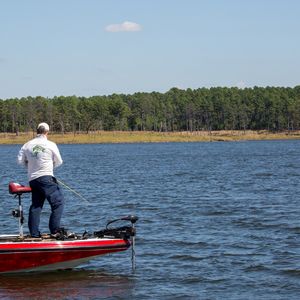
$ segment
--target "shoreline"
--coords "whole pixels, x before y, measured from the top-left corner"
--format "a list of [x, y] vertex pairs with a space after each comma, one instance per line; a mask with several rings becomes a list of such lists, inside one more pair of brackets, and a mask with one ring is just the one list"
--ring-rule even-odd
[[[58, 144], [80, 144], [113, 143], [145, 143], [168, 142], [206, 142], [229, 141], [281, 140], [287, 140], [300, 139], [300, 130], [294, 131], [271, 132], [266, 130], [256, 131], [249, 130], [243, 131], [221, 130], [223, 131], [205, 131], [183, 132], [172, 132], [130, 131], [97, 131], [88, 133], [66, 133], [62, 134], [49, 132], [49, 140], [51, 140]], [[11, 133], [0, 133], [0, 145], [4, 145], [23, 144], [34, 137], [36, 136], [35, 132], [29, 132], [27, 133], [19, 133], [19, 135]]]

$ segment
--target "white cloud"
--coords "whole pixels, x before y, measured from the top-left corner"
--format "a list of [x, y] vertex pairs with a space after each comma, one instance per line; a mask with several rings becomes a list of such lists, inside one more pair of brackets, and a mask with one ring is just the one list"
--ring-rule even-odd
[[124, 22], [120, 24], [111, 24], [105, 27], [105, 30], [109, 32], [132, 32], [141, 31], [142, 29], [141, 25], [138, 24], [133, 22], [127, 21]]

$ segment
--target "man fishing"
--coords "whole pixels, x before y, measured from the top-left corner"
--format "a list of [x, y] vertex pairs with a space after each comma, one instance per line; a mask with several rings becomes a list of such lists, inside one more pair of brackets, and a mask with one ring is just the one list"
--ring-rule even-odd
[[32, 203], [29, 210], [29, 214], [28, 225], [30, 233], [32, 237], [40, 237], [41, 235], [39, 230], [40, 216], [44, 203], [45, 199], [47, 199], [51, 207], [51, 213], [49, 221], [50, 234], [54, 234], [60, 230], [60, 223], [64, 206], [64, 198], [60, 188], [54, 176], [53, 169], [59, 166], [63, 163], [60, 153], [57, 146], [54, 142], [49, 141], [47, 137], [50, 129], [48, 123], [40, 123], [37, 128], [37, 136], [23, 145], [18, 154], [18, 163], [26, 166], [28, 170], [28, 178], [30, 186], [32, 190]]

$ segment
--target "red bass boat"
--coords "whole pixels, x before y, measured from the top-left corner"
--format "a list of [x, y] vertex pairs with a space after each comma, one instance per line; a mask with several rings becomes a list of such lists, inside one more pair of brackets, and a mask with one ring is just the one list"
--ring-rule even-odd
[[[9, 192], [17, 197], [19, 202], [19, 208], [12, 211], [13, 216], [18, 218], [19, 222], [19, 235], [0, 235], [0, 273], [24, 272], [33, 271], [41, 271], [63, 269], [76, 267], [82, 263], [101, 255], [127, 250], [131, 245], [132, 249], [132, 263], [134, 268], [135, 263], [134, 246], [136, 230], [134, 226], [138, 218], [132, 215], [117, 219], [108, 222], [105, 229], [89, 233], [85, 232], [81, 235], [74, 234], [62, 229], [58, 234], [54, 235], [46, 234], [41, 236], [41, 238], [32, 238], [23, 234], [23, 222], [24, 220], [21, 199], [22, 194], [32, 192], [30, 187], [11, 182], [9, 185]], [[111, 227], [111, 224], [117, 221], [127, 221], [131, 222], [131, 226]]]

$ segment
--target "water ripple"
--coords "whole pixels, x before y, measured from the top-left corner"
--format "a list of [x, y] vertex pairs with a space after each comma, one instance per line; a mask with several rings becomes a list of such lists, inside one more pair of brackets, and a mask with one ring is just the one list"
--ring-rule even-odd
[[[298, 300], [300, 289], [300, 243], [299, 200], [300, 188], [300, 141], [266, 141], [262, 142], [224, 143], [190, 143], [94, 145], [59, 145], [65, 164], [57, 170], [57, 177], [87, 198], [88, 204], [65, 189], [66, 206], [63, 221], [64, 226], [76, 232], [90, 231], [103, 228], [108, 220], [129, 214], [137, 214], [140, 218], [137, 224], [136, 251], [137, 268], [134, 275], [131, 271], [131, 250], [93, 260], [77, 270], [51, 274], [0, 278], [0, 298], [9, 299], [28, 296], [33, 299], [43, 298], [46, 294], [57, 299], [197, 299], [247, 299]], [[1, 146], [0, 151], [5, 160], [0, 160], [2, 173], [0, 191], [2, 195], [0, 219], [3, 233], [17, 232], [18, 224], [10, 215], [17, 203], [7, 192], [7, 184], [11, 179], [26, 183], [26, 171], [16, 166], [15, 159], [19, 146]], [[49, 206], [45, 204], [41, 222], [42, 231], [48, 231]], [[24, 211], [27, 212], [30, 204], [29, 198], [24, 199]], [[40, 282], [43, 288], [36, 287], [36, 282]]]

